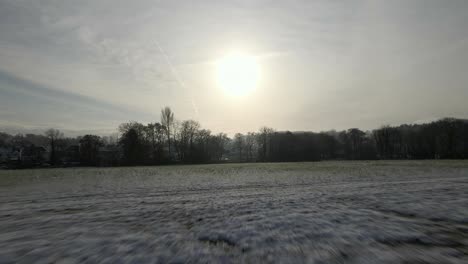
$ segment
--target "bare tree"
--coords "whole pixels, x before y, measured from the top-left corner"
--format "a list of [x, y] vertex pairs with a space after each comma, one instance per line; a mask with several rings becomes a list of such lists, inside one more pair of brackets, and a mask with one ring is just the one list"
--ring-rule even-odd
[[239, 162], [242, 162], [243, 160], [243, 155], [242, 155], [244, 151], [244, 136], [240, 133], [236, 133], [234, 137], [234, 145], [236, 150], [237, 150], [239, 157]]
[[257, 137], [259, 147], [260, 147], [259, 152], [260, 160], [263, 161], [267, 161], [268, 159], [270, 149], [271, 145], [271, 139], [273, 132], [274, 134], [274, 129], [266, 127], [261, 127]]
[[57, 154], [56, 156], [57, 146], [57, 141], [61, 138], [63, 137], [63, 133], [57, 129], [55, 129], [51, 128], [51, 129], [46, 130], [44, 134], [48, 138], [50, 147], [51, 147], [50, 160], [51, 164], [56, 164], [57, 160]]
[[354, 159], [360, 159], [361, 157], [362, 147], [366, 134], [362, 131], [356, 128], [352, 128], [347, 130], [347, 132], [350, 143], [351, 149], [351, 158]]
[[141, 123], [135, 121], [131, 121], [129, 122], [120, 124], [118, 129], [121, 136], [127, 132], [131, 129], [135, 130], [137, 133], [139, 137], [143, 138], [145, 137], [145, 133], [146, 127]]
[[118, 133], [113, 133], [107, 136], [103, 136], [102, 138], [102, 142], [103, 140], [104, 145], [116, 145], [118, 144], [118, 140], [119, 136]]
[[165, 134], [165, 130], [163, 126], [159, 123], [155, 122], [157, 123], [149, 123], [146, 127], [147, 132], [146, 130], [147, 141], [150, 143], [151, 147], [151, 154], [154, 162], [161, 162], [163, 150], [162, 148]]
[[245, 146], [247, 154], [247, 159], [248, 161], [252, 161], [254, 160], [253, 155], [255, 145], [256, 135], [256, 134], [252, 132], [248, 132], [248, 133], [245, 138]]
[[194, 142], [195, 137], [200, 127], [200, 125], [197, 121], [191, 120], [186, 120], [181, 123], [180, 132], [180, 137], [179, 142], [182, 154], [183, 155], [182, 160], [187, 160], [191, 161], [193, 152]]
[[171, 156], [171, 129], [173, 125], [174, 119], [174, 114], [170, 108], [166, 106], [166, 107], [161, 110], [161, 124], [165, 127], [167, 139], [168, 141], [168, 146], [169, 156]]
[[81, 138], [79, 142], [80, 144], [80, 160], [83, 164], [87, 165], [91, 165], [94, 166], [99, 164], [99, 148], [103, 146], [105, 144], [104, 143], [100, 137], [96, 135], [86, 135]]

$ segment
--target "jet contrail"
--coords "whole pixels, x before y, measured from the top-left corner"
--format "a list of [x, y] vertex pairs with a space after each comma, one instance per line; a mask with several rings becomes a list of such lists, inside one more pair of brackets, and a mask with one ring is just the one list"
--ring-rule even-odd
[[[163, 56], [167, 65], [168, 65], [171, 70], [171, 71], [179, 85], [183, 88], [184, 91], [187, 91], [187, 87], [186, 87], [185, 83], [173, 65], [168, 55], [165, 51], [161, 46], [157, 40], [154, 41], [160, 52]], [[195, 117], [198, 118], [198, 109], [192, 97], [192, 96], [189, 95], [192, 106], [195, 113]]]

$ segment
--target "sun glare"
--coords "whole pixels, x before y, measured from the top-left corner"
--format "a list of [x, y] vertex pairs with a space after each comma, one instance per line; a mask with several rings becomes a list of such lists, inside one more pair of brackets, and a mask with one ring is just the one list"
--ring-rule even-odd
[[224, 57], [217, 62], [216, 74], [218, 85], [228, 94], [232, 96], [243, 96], [254, 90], [258, 84], [260, 76], [260, 67], [255, 57], [237, 52], [236, 53], [232, 53]]

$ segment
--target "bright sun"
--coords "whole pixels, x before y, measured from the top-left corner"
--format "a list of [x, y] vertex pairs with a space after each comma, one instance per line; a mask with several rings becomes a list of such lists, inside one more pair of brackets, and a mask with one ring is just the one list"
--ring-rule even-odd
[[216, 75], [219, 86], [225, 90], [225, 92], [232, 96], [243, 96], [255, 89], [259, 81], [260, 75], [260, 67], [255, 57], [236, 52], [228, 55], [221, 59], [217, 62]]

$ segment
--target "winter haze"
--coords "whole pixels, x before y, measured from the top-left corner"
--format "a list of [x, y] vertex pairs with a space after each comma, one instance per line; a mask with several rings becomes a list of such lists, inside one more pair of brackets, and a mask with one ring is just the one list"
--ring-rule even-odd
[[[0, 126], [30, 129], [54, 127], [64, 130], [85, 130], [112, 131], [122, 122], [133, 120], [152, 122], [159, 119], [159, 110], [165, 105], [170, 105], [181, 119], [196, 119], [215, 132], [225, 131], [229, 134], [255, 130], [264, 125], [282, 129], [316, 131], [354, 127], [365, 129], [377, 128], [381, 125], [425, 121], [448, 116], [464, 118], [468, 115], [466, 104], [468, 76], [468, 1], [172, 1], [42, 1], [0, 0]], [[214, 77], [214, 63], [230, 50], [240, 50], [256, 56], [261, 68], [261, 78], [256, 88], [247, 97], [231, 98], [219, 88]]]

